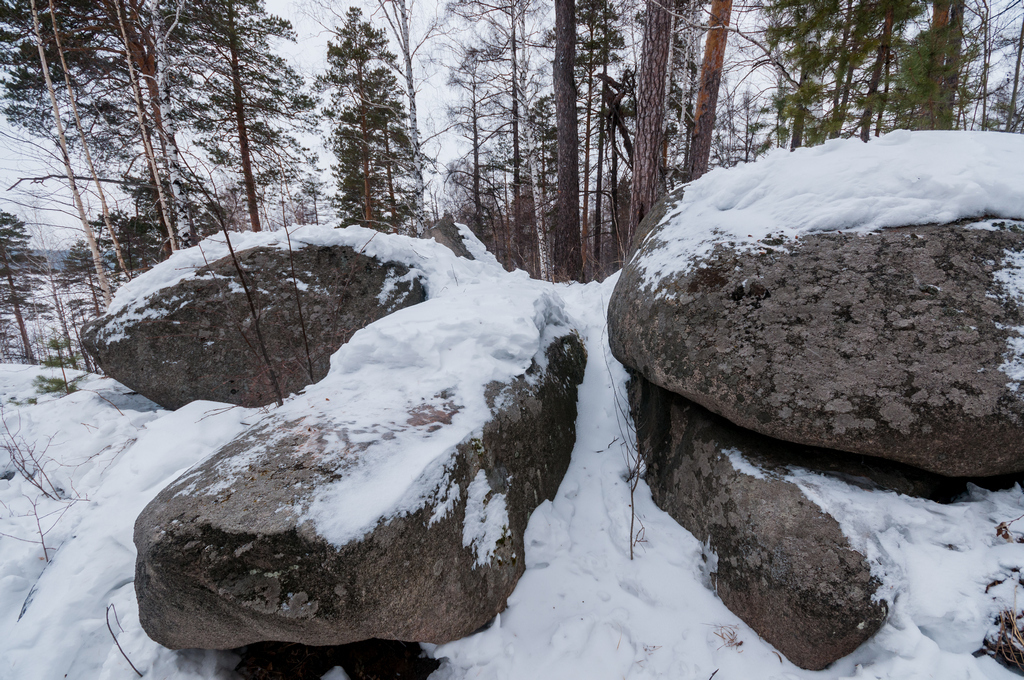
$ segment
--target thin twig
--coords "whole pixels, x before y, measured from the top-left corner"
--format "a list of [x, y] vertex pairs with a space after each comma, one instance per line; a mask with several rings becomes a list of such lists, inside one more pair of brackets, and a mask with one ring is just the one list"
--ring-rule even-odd
[[286, 226], [284, 230], [286, 234], [288, 249], [290, 267], [295, 297], [307, 362], [309, 377], [311, 383], [315, 381], [314, 373], [306, 327], [303, 314], [295, 270], [294, 257], [289, 231]]
[[118, 619], [115, 606], [112, 602], [107, 608], [106, 613], [106, 624], [111, 635], [115, 643], [122, 655], [139, 677], [143, 677], [143, 675], [134, 665], [121, 646], [109, 622], [109, 615], [111, 610], [113, 609], [118, 627], [123, 631]]

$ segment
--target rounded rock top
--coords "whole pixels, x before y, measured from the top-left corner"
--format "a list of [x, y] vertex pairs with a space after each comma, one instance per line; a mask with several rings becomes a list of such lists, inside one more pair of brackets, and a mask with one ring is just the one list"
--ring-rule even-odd
[[897, 133], [864, 144], [846, 139], [792, 154], [777, 152], [754, 164], [712, 172], [672, 198], [642, 232], [638, 249], [622, 273], [609, 307], [609, 338], [616, 357], [654, 383], [688, 398], [742, 426], [780, 439], [891, 459], [949, 476], [982, 476], [1024, 471], [1024, 191], [1024, 141], [992, 133]]

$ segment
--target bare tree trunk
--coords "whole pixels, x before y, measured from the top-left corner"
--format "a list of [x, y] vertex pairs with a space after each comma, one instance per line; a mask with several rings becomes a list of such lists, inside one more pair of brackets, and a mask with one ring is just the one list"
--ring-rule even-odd
[[892, 61], [892, 55], [890, 50], [890, 58], [886, 59], [884, 70], [884, 75], [883, 82], [884, 82], [882, 94], [880, 98], [879, 109], [876, 115], [876, 120], [874, 136], [878, 138], [881, 134], [881, 130], [883, 115], [888, 98], [890, 83], [890, 65]]
[[[606, 116], [605, 103], [608, 86], [606, 81], [602, 80], [602, 91], [600, 112], [598, 118], [598, 143], [594, 203], [593, 242], [593, 255], [592, 278], [597, 279], [603, 275], [602, 256], [602, 243], [601, 234], [603, 226], [602, 222], [603, 182]], [[607, 76], [607, 58], [602, 65], [602, 73]]]
[[1024, 56], [1024, 16], [1022, 16], [1021, 29], [1017, 45], [1015, 68], [1008, 117], [1005, 130], [1009, 132], [1013, 132], [1015, 128], [1017, 113], [1017, 100], [1022, 60]]
[[19, 329], [24, 349], [26, 361], [29, 363], [34, 363], [35, 359], [32, 351], [31, 344], [22, 312], [18, 300], [18, 293], [13, 280], [12, 269], [13, 263], [8, 256], [5, 248], [0, 247], [0, 258], [6, 271], [6, 276], [10, 289], [12, 310]]
[[679, 109], [676, 120], [677, 131], [672, 148], [669, 154], [673, 165], [684, 178], [689, 169], [689, 153], [692, 136], [693, 113], [692, 108], [697, 82], [697, 32], [696, 27], [699, 23], [697, 18], [698, 4], [695, 0], [677, 0], [677, 12], [681, 12], [676, 23], [682, 30], [681, 47], [677, 54], [678, 65], [673, 64], [672, 68], [681, 69]]
[[944, 121], [947, 129], [955, 128], [954, 118], [954, 111], [958, 86], [963, 34], [963, 20], [964, 4], [963, 0], [952, 0], [949, 5], [948, 37], [946, 42], [947, 50], [945, 73], [942, 84]]
[[513, 167], [512, 192], [511, 228], [508, 233], [510, 265], [514, 256], [518, 255], [522, 217], [521, 216], [521, 167], [522, 163], [521, 142], [521, 120], [519, 88], [519, 69], [518, 43], [521, 38], [518, 34], [518, 24], [516, 13], [519, 0], [513, 0], [510, 5], [510, 74], [512, 94], [511, 109], [511, 119], [513, 154], [512, 163]]
[[618, 218], [620, 210], [618, 188], [618, 152], [616, 140], [616, 125], [610, 118], [609, 123], [609, 151], [611, 163], [610, 174], [610, 205], [612, 238], [616, 249], [617, 263], [621, 264], [625, 259], [628, 245], [623, 243], [623, 236]]
[[[537, 153], [533, 132], [527, 123], [520, 126], [520, 132], [526, 153], [526, 158], [531, 180], [537, 242], [538, 268], [538, 277], [544, 280], [551, 280], [552, 275], [548, 250], [547, 237], [543, 215], [546, 202], [540, 180]], [[518, 24], [521, 38], [520, 43], [524, 55], [518, 61], [519, 65], [518, 74], [519, 82], [516, 88], [516, 93], [519, 99], [519, 110], [528, 114], [529, 108], [525, 93], [529, 66], [526, 56], [525, 33], [525, 6], [521, 6], [516, 20]]]
[[593, 130], [593, 63], [588, 65], [587, 84], [587, 92], [585, 100], [586, 113], [584, 127], [583, 160], [581, 228], [582, 258], [582, 268], [584, 280], [592, 279], [594, 268], [592, 249], [592, 244], [590, 240], [591, 227], [590, 216], [590, 199], [591, 153]]
[[[477, 85], [474, 78], [472, 89], [471, 113], [472, 121], [473, 185], [474, 219], [477, 234], [483, 235], [483, 213], [481, 189], [480, 148], [480, 133], [477, 94], [476, 89]], [[499, 239], [494, 238], [495, 245]], [[492, 224], [492, 236], [493, 234], [493, 222]]]
[[122, 271], [130, 281], [132, 272], [126, 267], [118, 239], [110, 220], [110, 215], [105, 194], [98, 174], [94, 166], [85, 133], [78, 112], [77, 103], [66, 62], [57, 24], [54, 0], [49, 0], [49, 4], [54, 35], [55, 44], [60, 58], [69, 100], [75, 123], [85, 157], [96, 187], [100, 201], [103, 221], [111, 237], [117, 259]]
[[[886, 10], [882, 34], [871, 75], [866, 98], [866, 105], [860, 121], [861, 130], [860, 134], [861, 140], [868, 143], [870, 136], [870, 130], [872, 121], [873, 107], [877, 99], [877, 94], [882, 75], [883, 67], [888, 58], [891, 44], [891, 38], [894, 20], [894, 7], [891, 1]], [[881, 105], [879, 101], [878, 112], [881, 113]]]
[[163, 14], [160, 10], [160, 0], [150, 0], [150, 11], [152, 19], [155, 49], [156, 86], [161, 126], [158, 126], [163, 137], [162, 147], [165, 151], [165, 162], [169, 179], [172, 197], [172, 208], [178, 217], [175, 221], [177, 240], [181, 243], [188, 243], [195, 235], [190, 233], [188, 238], [181, 220], [180, 213], [189, 211], [183, 195], [185, 183], [180, 150], [177, 143], [172, 104], [171, 84], [168, 75], [169, 55], [167, 47], [167, 38], [177, 25], [178, 21], [177, 15], [171, 26], [165, 30]]
[[575, 0], [555, 0], [555, 11], [556, 19], [553, 73], [557, 128], [557, 146], [558, 150], [556, 224], [554, 231], [554, 277], [561, 281], [582, 279], [582, 249], [579, 207], [579, 141], [575, 76], [575, 47], [576, 39]]
[[689, 176], [690, 181], [696, 180], [707, 171], [710, 157], [711, 142], [724, 61], [732, 4], [732, 0], [713, 0], [701, 72], [701, 79], [694, 118], [695, 122], [691, 146], [691, 160]]
[[229, 24], [229, 42], [232, 88], [232, 100], [239, 140], [239, 150], [247, 199], [248, 209], [252, 231], [257, 232], [261, 231], [258, 202], [246, 121], [241, 80], [241, 70], [236, 21], [234, 0], [227, 0], [227, 12]]
[[962, 33], [962, 23], [963, 5], [962, 0], [935, 0], [933, 4], [932, 29], [935, 41], [933, 58], [929, 68], [936, 97], [928, 102], [924, 113], [925, 123], [932, 129], [952, 129], [954, 124], [954, 104], [959, 78], [959, 67]]
[[981, 130], [987, 129], [988, 97], [989, 93], [988, 90], [989, 76], [991, 65], [992, 44], [991, 35], [991, 8], [987, 0], [981, 0], [982, 9], [982, 57], [983, 55], [981, 87], [982, 107]]
[[424, 178], [425, 164], [418, 132], [417, 111], [415, 84], [413, 75], [412, 58], [413, 47], [410, 40], [410, 25], [409, 11], [405, 0], [393, 0], [399, 15], [399, 44], [404, 62], [406, 87], [409, 104], [408, 126], [413, 158], [413, 176], [415, 197], [414, 216], [414, 229], [417, 236], [422, 235], [425, 228], [426, 215], [425, 204], [425, 183]]
[[89, 223], [84, 204], [76, 182], [60, 112], [43, 45], [42, 33], [35, 0], [30, 0], [33, 19], [33, 24], [42, 71], [52, 105], [62, 159], [72, 194], [93, 259], [99, 284], [103, 295], [105, 306], [109, 306], [112, 298], [111, 290], [92, 227]]
[[665, 81], [671, 47], [672, 15], [665, 3], [669, 0], [647, 0], [641, 67], [639, 71], [636, 102], [637, 120], [633, 162], [632, 190], [629, 219], [626, 228], [624, 245], [628, 250], [632, 245], [633, 236], [640, 222], [657, 199], [660, 185], [660, 163], [665, 114]]
[[159, 172], [157, 167], [155, 155], [149, 135], [143, 110], [142, 96], [132, 58], [131, 47], [121, 6], [122, 0], [115, 0], [115, 4], [124, 45], [129, 78], [134, 98], [137, 117], [144, 148], [144, 152], [150, 172], [153, 178], [161, 215], [168, 238], [171, 251], [177, 250], [177, 245], [175, 231], [170, 221], [169, 207], [165, 197]]

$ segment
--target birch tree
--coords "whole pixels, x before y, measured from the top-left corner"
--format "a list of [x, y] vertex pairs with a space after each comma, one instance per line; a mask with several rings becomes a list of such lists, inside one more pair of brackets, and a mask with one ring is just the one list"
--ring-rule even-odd
[[78, 187], [65, 133], [60, 109], [53, 84], [45, 51], [41, 25], [35, 0], [30, 0], [33, 28], [43, 76], [47, 91], [52, 104], [54, 121], [61, 157], [71, 193], [92, 255], [97, 277], [103, 296], [105, 305], [109, 307], [112, 297], [112, 291], [94, 233], [88, 219], [83, 199]]

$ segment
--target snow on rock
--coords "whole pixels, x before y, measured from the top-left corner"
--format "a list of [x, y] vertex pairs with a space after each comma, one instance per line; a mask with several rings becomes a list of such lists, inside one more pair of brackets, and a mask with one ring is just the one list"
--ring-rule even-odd
[[476, 476], [468, 486], [463, 533], [463, 547], [472, 547], [476, 556], [475, 566], [485, 566], [490, 560], [501, 538], [507, 533], [509, 524], [505, 494], [493, 493], [484, 470], [479, 470]]
[[966, 218], [989, 216], [1024, 220], [1024, 137], [991, 132], [895, 131], [865, 144], [857, 139], [830, 140], [823, 145], [795, 150], [777, 149], [755, 163], [711, 171], [687, 187], [681, 201], [665, 216], [668, 227], [649, 237], [658, 242], [645, 244], [641, 266], [646, 286], [655, 287], [662, 276], [678, 273], [710, 254], [716, 243], [735, 243], [738, 248], [762, 248], [766, 239], [776, 249], [805, 235], [830, 231], [870, 232], [885, 227], [949, 223]]
[[662, 204], [645, 226], [646, 236], [623, 272], [610, 305], [610, 341], [616, 357], [657, 385], [692, 400], [736, 424], [778, 439], [894, 460], [948, 476], [988, 476], [1024, 472], [1024, 397], [1018, 377], [1024, 374], [1024, 306], [1017, 295], [1024, 287], [1024, 232], [1017, 221], [1024, 209], [1024, 176], [1024, 140], [993, 133], [899, 133], [866, 144], [848, 140], [708, 174]]
[[[1001, 610], [1020, 609], [1018, 580], [1024, 565], [1024, 545], [998, 537], [996, 528], [1006, 521], [1012, 538], [1021, 536], [1024, 493], [1019, 486], [1000, 491], [973, 490], [947, 506], [890, 492], [860, 490], [823, 476], [793, 470], [792, 479], [839, 520], [844, 532], [878, 569], [893, 602], [889, 621], [866, 645], [822, 671], [804, 671], [790, 664], [725, 608], [708, 583], [715, 555], [654, 505], [643, 481], [632, 497], [624, 478], [629, 457], [624, 368], [609, 354], [605, 329], [606, 304], [617, 277], [600, 284], [554, 286], [533, 282], [528, 285], [562, 297], [565, 317], [585, 338], [590, 356], [579, 396], [578, 437], [571, 464], [556, 497], [534, 511], [525, 535], [525, 571], [502, 614], [484, 631], [430, 650], [445, 662], [431, 680], [560, 678], [585, 680], [657, 678], [800, 680], [878, 679], [919, 680], [938, 678], [1010, 680], [1019, 677], [986, 656], [973, 657]], [[45, 452], [59, 486], [82, 500], [46, 499], [26, 478], [11, 472], [8, 448], [0, 453], [0, 677], [123, 680], [137, 677], [107, 631], [106, 606], [115, 604], [120, 626], [110, 617], [119, 645], [144, 676], [172, 680], [232, 680], [238, 657], [230, 652], [167, 649], [150, 640], [141, 627], [134, 589], [133, 523], [141, 510], [163, 487], [257, 422], [262, 412], [207, 402], [168, 412], [143, 402], [112, 381], [90, 376], [80, 382], [81, 391], [66, 397], [37, 395], [31, 379], [52, 370], [6, 365], [0, 369], [4, 420], [21, 440]], [[820, 215], [853, 216], [837, 229], [875, 228], [903, 220], [899, 201], [905, 198], [922, 220], [941, 221], [990, 213], [1022, 218], [1021, 140], [1005, 134], [894, 133], [865, 145], [855, 141], [778, 154], [727, 173], [714, 171], [688, 189], [689, 206], [718, 221], [721, 232], [744, 242], [778, 234], [787, 211], [816, 204]], [[425, 241], [379, 238], [372, 232], [311, 229], [307, 238], [337, 239], [410, 257], [421, 253], [434, 297], [495, 276], [486, 262], [455, 262], [442, 246]], [[151, 291], [188, 275], [207, 261], [195, 247], [174, 255], [152, 278], [135, 280], [119, 292], [115, 305], [132, 308]], [[649, 276], [708, 251], [707, 235], [683, 229], [648, 265]], [[847, 183], [820, 185], [817, 170], [782, 175], [792, 158], [849, 171]], [[285, 248], [280, 233], [238, 235], [238, 249], [268, 244]], [[871, 198], [863, 214], [842, 213], [845, 197], [856, 191]], [[433, 356], [440, 368], [457, 365], [462, 349], [455, 342]], [[44, 522], [50, 562], [37, 542], [32, 500]], [[359, 351], [382, 360], [389, 350], [368, 341]], [[210, 261], [227, 253], [214, 239], [202, 245]], [[511, 364], [517, 347], [522, 342], [510, 338], [500, 355]], [[986, 166], [973, 160], [976, 144], [993, 160]], [[796, 231], [820, 227], [826, 220], [806, 219]], [[631, 536], [631, 501], [642, 531]], [[343, 535], [362, 522], [352, 521], [336, 528]], [[422, 368], [423, 355], [415, 352], [409, 363]], [[525, 274], [513, 273], [505, 280], [525, 283]], [[357, 364], [341, 360], [343, 370], [358, 370]], [[418, 341], [406, 335], [403, 348]]]
[[[1000, 288], [1000, 293], [1014, 302], [1020, 307], [1024, 307], [1024, 252], [1004, 251], [1003, 268], [994, 272], [993, 276]], [[1011, 381], [1006, 386], [1015, 393], [1020, 391], [1020, 386], [1024, 379], [1024, 326], [1012, 326], [1008, 329], [1015, 333], [1007, 338], [1007, 351], [1004, 356], [1005, 361], [998, 369], [1006, 374]], [[1017, 229], [1024, 229], [1024, 225], [1019, 225]]]
[[[167, 488], [139, 517], [135, 537], [142, 577], [137, 584], [142, 623], [154, 638], [171, 647], [235, 647], [267, 637], [318, 645], [347, 643], [369, 638], [448, 641], [477, 629], [501, 610], [522, 569], [522, 533], [537, 503], [553, 495], [570, 460], [576, 417], [576, 387], [582, 378], [586, 356], [554, 287], [502, 269], [494, 262], [476, 263], [434, 246], [430, 257], [409, 257], [409, 267], [424, 272], [431, 299], [386, 316], [360, 329], [332, 355], [328, 376], [269, 412], [259, 422]], [[402, 237], [378, 235], [381, 244], [411, 245]], [[182, 611], [203, 613], [197, 617], [180, 617]]]
[[[860, 509], [855, 517], [837, 501], [828, 507], [848, 533], [861, 517], [860, 531], [880, 532], [887, 548], [886, 595], [896, 602], [886, 625], [858, 650], [822, 671], [807, 671], [792, 665], [724, 606], [704, 575], [716, 557], [654, 504], [646, 484], [640, 484], [633, 499], [641, 531], [636, 537], [636, 559], [630, 560], [630, 491], [624, 479], [630, 454], [623, 441], [631, 427], [624, 418], [626, 370], [609, 354], [604, 323], [605, 305], [615, 280], [575, 287], [562, 294], [586, 338], [590, 358], [580, 397], [579, 435], [573, 461], [556, 499], [537, 508], [527, 532], [527, 570], [509, 601], [509, 607], [486, 632], [430, 650], [446, 660], [431, 680], [508, 680], [538, 678], [596, 679], [737, 678], [756, 680], [837, 680], [851, 678], [918, 680], [939, 678], [1011, 680], [1017, 676], [986, 656], [974, 657], [1000, 610], [1014, 608], [1018, 569], [1024, 568], [1024, 545], [996, 537], [996, 525], [1024, 514], [1024, 494], [1019, 487], [993, 492], [976, 489], [950, 506], [889, 492], [863, 490], [822, 475], [792, 473], [798, 484], [833, 485], [835, 496]], [[856, 546], [867, 542], [849, 535]]]
[[[844, 527], [854, 541], [859, 531], [884, 544], [894, 607], [888, 624], [862, 648], [822, 672], [804, 671], [783, 660], [725, 607], [708, 586], [703, 545], [655, 506], [643, 481], [634, 500], [644, 532], [630, 561], [630, 493], [623, 478], [626, 468], [625, 370], [608, 354], [603, 315], [615, 278], [602, 284], [555, 287], [588, 344], [589, 362], [580, 393], [577, 442], [572, 463], [554, 501], [540, 504], [526, 531], [526, 569], [507, 607], [489, 629], [432, 651], [447, 660], [431, 680], [557, 678], [571, 680], [710, 677], [779, 680], [837, 680], [846, 678], [1008, 680], [1018, 677], [986, 657], [973, 657], [999, 610], [1014, 607], [1017, 570], [1024, 567], [1024, 546], [996, 537], [997, 524], [1024, 515], [1024, 493], [1018, 488], [993, 492], [976, 490], [949, 506], [891, 493], [854, 489], [820, 476], [809, 477], [813, 484], [834, 484], [838, 496], [867, 516], [859, 523], [854, 515]], [[201, 402], [174, 412], [123, 404], [125, 389], [105, 379], [88, 378], [81, 392], [62, 398], [39, 396], [31, 386], [32, 378], [48, 369], [6, 365], [0, 372], [0, 389], [8, 422], [21, 421], [20, 435], [28, 442], [43, 442], [55, 435], [48, 451], [58, 460], [74, 462], [106, 449], [94, 463], [64, 469], [86, 502], [75, 503], [50, 530], [52, 563], [44, 563], [40, 546], [0, 535], [0, 678], [51, 678], [125, 680], [137, 677], [114, 644], [104, 622], [105, 607], [114, 603], [124, 633], [110, 620], [126, 655], [148, 677], [176, 680], [233, 680], [236, 654], [198, 650], [171, 651], [151, 641], [140, 626], [133, 585], [135, 555], [131, 526], [144, 505], [183, 471], [255, 423], [260, 411]], [[30, 539], [35, 528], [21, 494], [34, 498], [32, 487], [19, 477], [0, 481], [0, 533]], [[830, 507], [843, 525], [848, 512]], [[33, 595], [20, 622], [18, 616], [31, 591]], [[8, 467], [0, 449], [0, 478]], [[64, 508], [59, 504], [46, 504], [43, 513]]]
[[[445, 271], [445, 265], [458, 262], [457, 271], [465, 275], [463, 283], [471, 283], [479, 279], [483, 272], [493, 272], [495, 267], [500, 267], [493, 256], [475, 264], [462, 258], [456, 259], [449, 249], [433, 241], [403, 236], [389, 235], [363, 227], [351, 226], [340, 229], [331, 224], [295, 226], [286, 230], [255, 232], [234, 232], [230, 234], [231, 247], [236, 252], [258, 247], [276, 248], [281, 250], [296, 249], [307, 245], [320, 246], [346, 246], [383, 261], [399, 261], [427, 275], [435, 287], [430, 294], [452, 282], [452, 271]], [[118, 289], [107, 312], [112, 315], [122, 310], [140, 307], [147, 297], [192, 275], [200, 268], [229, 255], [229, 249], [223, 233], [217, 233], [205, 239], [198, 245], [180, 250], [145, 274], [125, 284]], [[468, 241], [471, 252], [486, 250], [469, 229], [460, 225], [460, 235]]]

